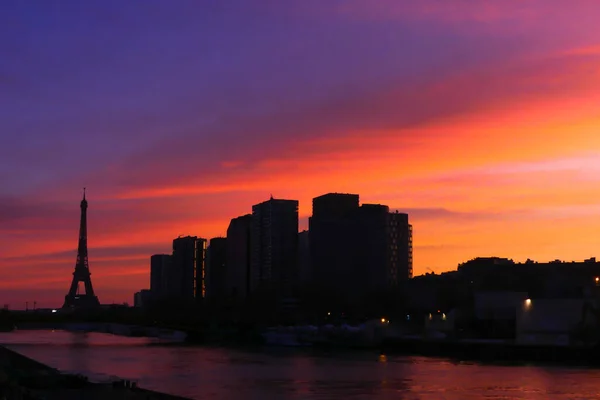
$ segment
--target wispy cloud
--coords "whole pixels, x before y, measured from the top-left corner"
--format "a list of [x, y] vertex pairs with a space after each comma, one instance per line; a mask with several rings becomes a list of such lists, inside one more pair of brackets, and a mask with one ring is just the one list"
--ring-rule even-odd
[[[143, 7], [115, 1], [80, 2], [65, 10], [49, 3], [33, 7], [28, 3], [0, 4], [0, 49], [4, 56], [0, 75], [0, 169], [0, 280], [5, 281], [1, 296], [30, 299], [39, 287], [50, 296], [71, 277], [77, 240], [80, 187], [89, 187], [90, 260], [98, 292], [124, 300], [147, 283], [147, 256], [155, 251], [169, 251], [171, 239], [180, 234], [223, 235], [230, 218], [250, 212], [250, 206], [273, 195], [298, 199], [304, 225], [312, 197], [331, 191], [360, 193], [364, 202], [380, 202], [409, 213], [415, 226], [415, 268], [418, 274], [430, 267], [442, 271], [480, 253], [539, 258], [583, 258], [596, 244], [598, 217], [593, 201], [600, 195], [598, 188], [600, 58], [597, 2], [584, 0], [569, 8], [560, 0], [506, 1], [360, 1], [244, 2], [227, 3], [147, 4]], [[11, 284], [24, 288], [22, 296], [9, 291]]]

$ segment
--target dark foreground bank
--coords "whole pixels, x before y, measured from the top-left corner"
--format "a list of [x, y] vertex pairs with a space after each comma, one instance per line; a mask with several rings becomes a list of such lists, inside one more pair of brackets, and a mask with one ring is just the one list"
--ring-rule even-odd
[[185, 398], [151, 391], [139, 388], [129, 382], [95, 383], [89, 382], [86, 377], [61, 373], [57, 370], [47, 366], [4, 347], [0, 345], [0, 398], [8, 400], [16, 399], [29, 400], [43, 399], [48, 400], [66, 400], [75, 399], [98, 400], [104, 399], [121, 400], [190, 400]]

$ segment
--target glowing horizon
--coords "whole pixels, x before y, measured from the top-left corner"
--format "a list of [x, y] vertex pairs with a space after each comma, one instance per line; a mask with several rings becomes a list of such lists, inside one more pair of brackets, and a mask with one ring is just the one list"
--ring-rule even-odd
[[460, 263], [479, 256], [500, 256], [522, 261], [581, 260], [600, 255], [600, 185], [600, 33], [596, 27], [600, 14], [598, 3], [584, 0], [566, 10], [558, 0], [507, 1], [490, 3], [381, 0], [374, 6], [366, 0], [247, 3], [235, 0], [235, 6], [132, 4], [93, 1], [61, 7], [49, 4], [0, 4], [0, 48], [6, 48], [7, 62], [0, 67], [0, 166], [0, 303], [23, 309], [26, 300], [42, 307], [60, 306], [67, 291], [75, 263], [81, 188], [87, 186], [89, 255], [93, 286], [101, 302], [132, 302], [133, 293], [149, 286], [149, 259], [154, 253], [170, 253], [172, 238], [188, 234], [207, 238], [224, 236], [230, 219], [250, 212], [252, 205], [274, 197], [300, 200], [300, 229], [306, 229], [312, 198], [330, 192], [357, 193], [363, 203], [380, 203], [407, 213], [414, 230], [414, 274], [453, 270]]

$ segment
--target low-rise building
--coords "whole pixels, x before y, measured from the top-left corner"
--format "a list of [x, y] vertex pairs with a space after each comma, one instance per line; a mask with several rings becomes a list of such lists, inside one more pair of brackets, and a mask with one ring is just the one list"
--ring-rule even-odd
[[151, 297], [151, 291], [147, 289], [143, 289], [140, 291], [135, 293], [134, 296], [134, 307], [138, 308], [142, 308], [147, 307], [150, 303], [152, 298]]
[[598, 302], [594, 299], [575, 298], [577, 299], [526, 299], [517, 310], [516, 337], [517, 344], [528, 345], [544, 345], [563, 346], [579, 344], [585, 339], [581, 336], [585, 329], [591, 329], [596, 331], [595, 340], [598, 341], [598, 322]]

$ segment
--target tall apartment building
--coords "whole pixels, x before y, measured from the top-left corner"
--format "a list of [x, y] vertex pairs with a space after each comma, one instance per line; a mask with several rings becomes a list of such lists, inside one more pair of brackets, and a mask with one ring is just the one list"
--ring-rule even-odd
[[172, 265], [172, 256], [167, 254], [156, 254], [151, 256], [150, 279], [150, 296], [153, 301], [157, 301], [166, 297], [168, 293], [168, 275]]
[[205, 276], [206, 284], [206, 298], [223, 298], [226, 293], [226, 288], [225, 286], [227, 270], [226, 255], [227, 243], [227, 239], [222, 237], [211, 238], [206, 253], [206, 272]]
[[251, 233], [252, 215], [248, 214], [231, 220], [227, 230], [226, 255], [225, 295], [229, 297], [241, 299], [246, 298], [250, 291], [251, 269]]
[[393, 287], [390, 275], [390, 241], [388, 220], [389, 216], [389, 207], [377, 204], [363, 204], [353, 214], [352, 218], [354, 222], [354, 266], [355, 270], [360, 275], [355, 278], [361, 283], [361, 287], [355, 289], [358, 293], [373, 294]]
[[341, 298], [356, 300], [362, 296], [394, 288], [400, 282], [412, 276], [412, 228], [408, 223], [408, 214], [390, 213], [388, 205], [368, 204], [359, 205], [359, 196], [355, 194], [346, 194], [330, 193], [313, 199], [313, 214], [309, 221], [309, 237], [313, 282], [322, 292], [332, 293]]
[[304, 287], [308, 286], [310, 283], [312, 275], [310, 260], [310, 250], [309, 233], [308, 229], [298, 233], [298, 259], [297, 263], [298, 269], [298, 282], [299, 286]]
[[346, 194], [330, 193], [312, 199], [312, 215], [309, 219], [309, 246], [311, 270], [311, 279], [314, 285], [322, 291], [337, 296], [342, 296], [355, 290], [360, 284], [361, 277], [353, 267], [356, 260], [354, 256], [357, 239], [354, 232], [355, 226], [353, 216], [359, 208], [359, 196], [355, 194]]
[[298, 220], [298, 210], [299, 202], [295, 200], [272, 199], [252, 206], [251, 249], [251, 290], [262, 288], [275, 291], [282, 296], [288, 296], [292, 294], [294, 288], [297, 284]]
[[390, 274], [394, 283], [400, 283], [413, 277], [413, 233], [412, 226], [409, 222], [408, 214], [404, 213], [395, 212], [389, 214], [390, 236], [390, 247], [391, 257]]
[[169, 298], [176, 299], [185, 302], [190, 302], [204, 298], [205, 294], [205, 260], [207, 243], [206, 239], [195, 237], [197, 236], [186, 236], [177, 238], [173, 240], [173, 251], [171, 272], [167, 280], [169, 287]]

